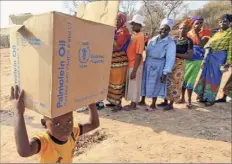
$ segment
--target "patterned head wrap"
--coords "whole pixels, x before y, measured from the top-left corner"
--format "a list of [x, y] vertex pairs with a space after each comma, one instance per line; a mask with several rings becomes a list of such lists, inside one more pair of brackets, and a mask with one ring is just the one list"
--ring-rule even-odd
[[179, 28], [184, 25], [188, 27], [190, 29], [192, 26], [192, 20], [189, 18], [187, 18], [187, 19], [181, 22], [179, 26]]

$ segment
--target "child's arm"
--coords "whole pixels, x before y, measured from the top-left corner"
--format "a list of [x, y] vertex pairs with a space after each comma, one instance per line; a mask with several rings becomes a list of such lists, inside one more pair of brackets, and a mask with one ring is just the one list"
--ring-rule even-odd
[[97, 110], [96, 103], [92, 103], [94, 104], [90, 104], [89, 107], [90, 115], [89, 122], [84, 124], [81, 124], [80, 126], [82, 135], [83, 134], [88, 133], [88, 132], [93, 130], [100, 126], [99, 118]]
[[30, 142], [29, 142], [26, 128], [25, 124], [24, 115], [25, 110], [24, 103], [24, 93], [23, 89], [20, 93], [18, 86], [16, 86], [15, 90], [14, 87], [11, 87], [11, 99], [15, 113], [15, 125], [14, 130], [15, 134], [15, 138], [18, 154], [22, 157], [28, 157], [38, 153], [39, 147], [39, 146], [38, 142], [34, 140]]

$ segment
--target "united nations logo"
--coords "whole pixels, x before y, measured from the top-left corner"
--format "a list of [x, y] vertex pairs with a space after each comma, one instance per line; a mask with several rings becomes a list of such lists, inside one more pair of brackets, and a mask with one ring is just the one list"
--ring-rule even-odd
[[89, 43], [88, 42], [84, 42], [79, 50], [79, 62], [82, 63], [87, 63], [89, 59], [90, 55]]

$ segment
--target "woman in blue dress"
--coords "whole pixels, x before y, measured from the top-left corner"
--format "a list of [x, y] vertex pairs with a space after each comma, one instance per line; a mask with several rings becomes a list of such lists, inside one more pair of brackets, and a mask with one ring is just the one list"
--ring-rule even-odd
[[143, 105], [145, 104], [145, 97], [150, 98], [152, 98], [152, 103], [151, 105], [147, 107], [147, 111], [151, 111], [155, 109], [156, 107], [156, 103], [157, 97], [164, 98], [166, 97], [167, 91], [167, 77], [168, 73], [171, 73], [173, 67], [175, 62], [176, 54], [176, 45], [174, 41], [170, 36], [169, 38], [169, 33], [173, 26], [173, 20], [169, 19], [164, 19], [161, 23], [159, 35], [152, 38], [149, 42], [147, 48], [146, 54], [146, 58], [144, 64], [143, 74], [142, 81], [142, 99], [140, 103], [138, 104]]

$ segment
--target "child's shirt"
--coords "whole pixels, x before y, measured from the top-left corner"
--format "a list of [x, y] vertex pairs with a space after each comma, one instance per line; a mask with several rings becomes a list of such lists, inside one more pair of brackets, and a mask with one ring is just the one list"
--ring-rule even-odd
[[78, 126], [74, 126], [73, 133], [66, 142], [62, 142], [58, 140], [52, 136], [47, 132], [42, 133], [38, 136], [34, 138], [38, 143], [39, 145], [38, 155], [40, 164], [41, 163], [72, 163], [73, 153], [74, 149], [76, 145], [75, 141], [77, 140], [82, 133], [82, 126], [80, 125], [76, 125]]

